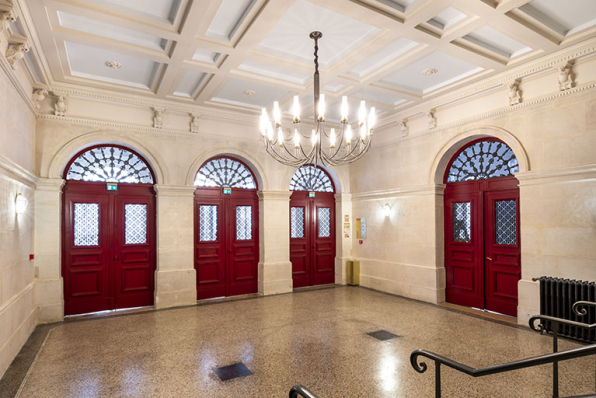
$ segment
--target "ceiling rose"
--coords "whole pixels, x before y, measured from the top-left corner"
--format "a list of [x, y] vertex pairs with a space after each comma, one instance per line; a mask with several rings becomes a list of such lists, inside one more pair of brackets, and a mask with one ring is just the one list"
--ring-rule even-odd
[[260, 122], [260, 130], [262, 139], [268, 153], [275, 159], [283, 164], [294, 167], [300, 167], [306, 164], [319, 164], [337, 166], [351, 163], [361, 158], [370, 149], [376, 117], [374, 106], [367, 112], [365, 101], [361, 101], [357, 116], [358, 123], [349, 123], [348, 118], [349, 107], [347, 96], [342, 96], [340, 122], [337, 126], [338, 134], [335, 128], [326, 129], [325, 108], [325, 95], [320, 93], [319, 76], [318, 40], [322, 38], [322, 32], [315, 31], [310, 34], [310, 38], [314, 40], [314, 62], [315, 66], [314, 81], [314, 129], [310, 132], [301, 130], [300, 105], [299, 96], [293, 96], [293, 125], [285, 131], [282, 127], [282, 113], [277, 100], [273, 105], [273, 114], [274, 124], [270, 121], [267, 110], [263, 107]]
[[422, 71], [423, 76], [424, 75], [432, 75], [437, 73], [439, 71], [435, 68], [429, 68]]
[[243, 92], [245, 93], [244, 94], [248, 96], [253, 96], [257, 93], [253, 90], [247, 90]]
[[105, 65], [111, 68], [118, 69], [120, 69], [123, 65], [115, 61], [107, 61], [106, 60]]

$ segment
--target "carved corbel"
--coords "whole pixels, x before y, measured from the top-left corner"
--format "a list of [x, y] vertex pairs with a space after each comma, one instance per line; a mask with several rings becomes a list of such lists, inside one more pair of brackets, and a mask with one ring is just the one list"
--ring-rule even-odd
[[12, 69], [16, 71], [17, 67], [18, 61], [24, 58], [26, 53], [30, 50], [30, 48], [26, 37], [19, 35], [11, 35], [8, 40], [9, 45], [6, 51], [5, 56]]
[[162, 108], [153, 107], [152, 110], [154, 114], [153, 121], [153, 127], [156, 128], [161, 129], [163, 126], [163, 113], [166, 109]]
[[429, 129], [433, 129], [437, 127], [436, 110], [434, 109], [432, 109], [426, 114], [428, 126]]
[[402, 137], [405, 137], [409, 135], [409, 130], [408, 121], [407, 119], [403, 119], [400, 123], [399, 126], [401, 130], [402, 133]]
[[46, 97], [50, 93], [45, 89], [35, 89], [32, 96], [32, 99], [35, 105], [38, 110], [41, 108], [41, 103]]
[[558, 79], [559, 87], [560, 91], [565, 91], [571, 89], [573, 86], [573, 80], [574, 76], [572, 72], [573, 63], [574, 62], [570, 61], [566, 63], [557, 67], [558, 73]]
[[522, 102], [521, 93], [520, 89], [519, 91], [519, 87], [520, 81], [516, 80], [509, 84], [508, 89], [508, 94], [510, 106], [513, 106], [518, 104]]
[[54, 114], [57, 116], [65, 117], [67, 112], [66, 97], [62, 95], [57, 94], [53, 94], [57, 96], [56, 101], [54, 105]]
[[195, 115], [197, 114], [190, 113], [191, 121], [190, 128], [190, 132], [193, 133], [198, 133], [199, 131], [199, 121], [200, 115]]
[[5, 0], [0, 0], [0, 33], [8, 29], [11, 23], [15, 22], [17, 20], [17, 16], [15, 12], [12, 4]]

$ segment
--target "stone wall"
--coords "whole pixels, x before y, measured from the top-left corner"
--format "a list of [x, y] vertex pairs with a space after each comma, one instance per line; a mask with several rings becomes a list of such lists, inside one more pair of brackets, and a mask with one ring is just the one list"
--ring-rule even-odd
[[[0, 56], [0, 222], [0, 378], [31, 333], [37, 322], [37, 314], [34, 302], [34, 262], [29, 260], [29, 254], [33, 252], [33, 237], [35, 202], [34, 193], [36, 178], [34, 174], [34, 157], [36, 117], [33, 111], [20, 96], [13, 83], [17, 78], [4, 59]], [[17, 215], [15, 211], [15, 200], [18, 192], [29, 201], [25, 213]]]

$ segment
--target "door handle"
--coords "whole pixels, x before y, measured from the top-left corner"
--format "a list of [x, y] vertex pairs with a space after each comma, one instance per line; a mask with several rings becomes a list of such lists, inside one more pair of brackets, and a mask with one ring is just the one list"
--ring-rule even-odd
[[490, 257], [486, 257], [486, 259], [492, 261], [492, 258]]

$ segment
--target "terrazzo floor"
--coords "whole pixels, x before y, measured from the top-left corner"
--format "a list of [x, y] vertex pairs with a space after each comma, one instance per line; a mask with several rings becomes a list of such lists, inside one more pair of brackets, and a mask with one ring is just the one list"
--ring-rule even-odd
[[[483, 367], [551, 352], [552, 338], [517, 327], [483, 319], [451, 310], [360, 288], [341, 287], [216, 304], [64, 323], [52, 329], [17, 396], [21, 398], [40, 397], [286, 397], [292, 385], [305, 385], [321, 398], [342, 397], [434, 397], [434, 369], [432, 363], [425, 374], [415, 372], [409, 362], [409, 354], [416, 349], [427, 349], [474, 367]], [[551, 365], [544, 366], [476, 379], [447, 368], [442, 369], [443, 397], [551, 397]], [[596, 355], [560, 363], [560, 396], [594, 394], [596, 387]], [[222, 382], [212, 369], [242, 361], [254, 374]], [[380, 341], [366, 334], [378, 330], [386, 330], [401, 337]], [[573, 342], [560, 341], [560, 350], [581, 346]]]

